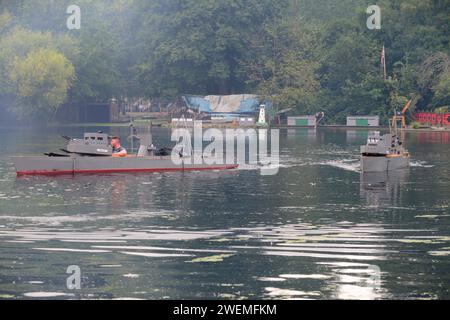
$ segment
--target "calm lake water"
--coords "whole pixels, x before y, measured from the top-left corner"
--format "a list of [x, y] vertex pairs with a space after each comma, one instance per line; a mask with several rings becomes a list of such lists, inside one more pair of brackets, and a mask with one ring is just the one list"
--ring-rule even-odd
[[[281, 167], [276, 176], [262, 176], [257, 167], [248, 166], [241, 170], [181, 173], [89, 175], [57, 177], [16, 177], [10, 155], [57, 151], [64, 143], [60, 135], [80, 136], [83, 131], [101, 130], [127, 137], [128, 128], [84, 128], [63, 127], [50, 129], [0, 129], [0, 298], [50, 298], [101, 299], [106, 298], [187, 299], [450, 299], [450, 155], [449, 133], [407, 133], [405, 143], [412, 156], [412, 168], [386, 177], [360, 176], [358, 152], [367, 137], [367, 131], [290, 129], [280, 131]], [[66, 285], [67, 269], [72, 264], [81, 269], [81, 290], [69, 290]], [[170, 130], [155, 128], [154, 141], [161, 145], [170, 145]]]

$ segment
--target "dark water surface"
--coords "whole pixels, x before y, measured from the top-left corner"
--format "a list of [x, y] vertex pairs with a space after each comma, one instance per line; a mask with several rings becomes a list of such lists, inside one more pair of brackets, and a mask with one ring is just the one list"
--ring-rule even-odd
[[[367, 131], [290, 129], [280, 131], [281, 167], [276, 176], [261, 176], [256, 167], [248, 166], [241, 170], [183, 173], [88, 175], [57, 177], [16, 177], [10, 156], [18, 154], [32, 154], [58, 150], [64, 142], [58, 135], [80, 136], [85, 128], [68, 127], [51, 129], [0, 129], [0, 298], [46, 297], [51, 298], [236, 299], [319, 299], [346, 298], [383, 299], [450, 298], [450, 156], [449, 133], [407, 133], [406, 145], [413, 157], [410, 170], [385, 177], [361, 176], [359, 172], [358, 151], [367, 138]], [[66, 285], [68, 265], [80, 266], [82, 279], [80, 290], [69, 290]], [[154, 132], [154, 140], [161, 145], [169, 145], [170, 130], [158, 128]], [[101, 128], [110, 133], [127, 137], [127, 128]]]

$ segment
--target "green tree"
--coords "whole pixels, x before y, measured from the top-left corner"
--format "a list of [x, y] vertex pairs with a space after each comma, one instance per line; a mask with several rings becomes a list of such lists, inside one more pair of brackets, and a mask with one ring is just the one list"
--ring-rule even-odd
[[249, 49], [249, 39], [267, 22], [278, 18], [286, 1], [275, 2], [267, 0], [230, 0], [226, 1], [210, 0], [159, 0], [141, 4], [145, 16], [141, 18], [144, 22], [140, 36], [143, 44], [142, 50], [145, 54], [139, 66], [140, 81], [145, 84], [145, 92], [151, 96], [172, 97], [180, 93], [217, 94], [242, 93], [246, 88], [246, 76], [242, 69], [242, 61], [257, 53]]
[[0, 13], [0, 34], [2, 34], [6, 29], [10, 23], [12, 19], [12, 17], [10, 13], [6, 10], [4, 10], [4, 11]]
[[260, 95], [273, 101], [277, 109], [291, 108], [303, 113], [310, 113], [316, 111], [317, 95], [320, 88], [319, 78], [317, 73], [320, 66], [320, 60], [317, 54], [320, 50], [318, 29], [310, 28], [300, 19], [287, 22], [273, 21], [267, 23], [259, 33], [250, 40], [251, 48], [257, 48], [252, 57], [246, 61], [247, 67], [248, 83], [255, 87]]
[[439, 80], [439, 82], [432, 88], [434, 95], [433, 103], [436, 107], [449, 106], [450, 104], [450, 72], [445, 72], [447, 73], [442, 74]]
[[16, 58], [14, 62], [9, 77], [12, 84], [16, 89], [16, 101], [10, 110], [20, 118], [25, 119], [34, 118], [51, 119], [57, 110], [66, 100], [68, 91], [75, 77], [74, 67], [64, 55], [51, 49], [38, 49], [29, 53], [25, 59]]
[[24, 58], [31, 52], [40, 48], [51, 49], [63, 53], [69, 60], [76, 60], [79, 54], [78, 43], [73, 39], [66, 35], [54, 36], [49, 32], [33, 31], [20, 27], [16, 27], [0, 39], [0, 94], [14, 94], [15, 88], [11, 86], [9, 77], [14, 67], [15, 58]]
[[[68, 31], [65, 25], [65, 10], [72, 0], [0, 0], [0, 100], [4, 106], [9, 98], [19, 96], [17, 86], [12, 86], [10, 75], [14, 70], [16, 58], [22, 61], [32, 52], [44, 49], [62, 53], [74, 67], [76, 78], [68, 92], [67, 101], [73, 103], [85, 103], [91, 101], [105, 101], [113, 97], [146, 97], [170, 100], [183, 93], [206, 95], [255, 92], [272, 99], [278, 108], [292, 107], [299, 113], [311, 113], [321, 110], [326, 111], [329, 121], [341, 121], [349, 114], [377, 114], [387, 118], [412, 95], [417, 97], [417, 110], [430, 110], [448, 103], [448, 82], [450, 30], [450, 0], [379, 0], [382, 13], [382, 30], [367, 30], [366, 0], [164, 0], [141, 1], [137, 0], [77, 1], [82, 11], [82, 29]], [[387, 80], [383, 79], [380, 67], [380, 54], [383, 44], [386, 48]]]

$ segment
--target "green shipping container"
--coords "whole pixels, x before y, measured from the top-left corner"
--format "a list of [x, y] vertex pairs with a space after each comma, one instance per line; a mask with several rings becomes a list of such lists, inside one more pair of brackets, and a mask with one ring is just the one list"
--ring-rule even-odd
[[369, 125], [369, 121], [366, 119], [356, 119], [356, 126], [367, 126]]
[[296, 119], [295, 121], [295, 125], [300, 126], [308, 126], [309, 122], [308, 124], [308, 119]]

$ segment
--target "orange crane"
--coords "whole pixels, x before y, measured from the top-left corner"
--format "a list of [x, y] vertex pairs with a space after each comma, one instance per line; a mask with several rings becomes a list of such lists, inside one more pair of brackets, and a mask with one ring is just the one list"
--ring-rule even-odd
[[401, 120], [401, 125], [402, 129], [406, 128], [406, 117], [405, 115], [407, 111], [410, 107], [413, 101], [414, 101], [414, 97], [408, 101], [401, 112], [402, 113], [396, 112], [391, 120], [391, 125]]
[[406, 120], [405, 116], [406, 112], [410, 107], [412, 102], [413, 102], [414, 98], [411, 98], [406, 104], [402, 111], [401, 118], [402, 124], [402, 128], [406, 128]]

